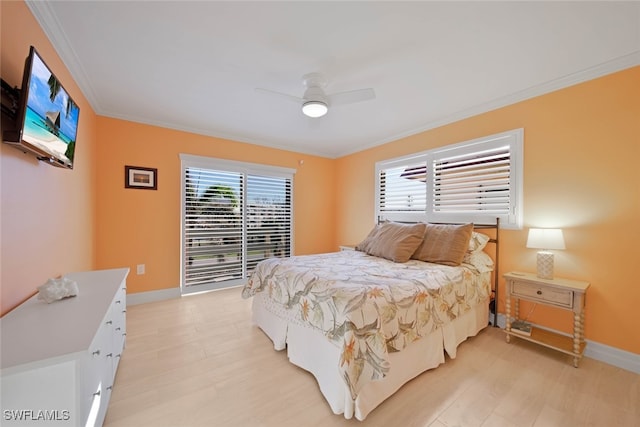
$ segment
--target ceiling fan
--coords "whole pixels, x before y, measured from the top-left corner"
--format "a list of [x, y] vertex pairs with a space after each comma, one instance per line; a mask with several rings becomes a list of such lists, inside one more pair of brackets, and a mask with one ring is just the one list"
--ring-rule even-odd
[[306, 88], [302, 98], [291, 95], [260, 88], [256, 88], [257, 92], [265, 93], [278, 96], [278, 97], [289, 100], [301, 105], [303, 114], [309, 117], [316, 118], [324, 116], [328, 111], [329, 107], [350, 104], [375, 99], [375, 93], [373, 89], [369, 88], [336, 93], [327, 95], [324, 90], [328, 83], [326, 78], [320, 73], [310, 73], [303, 76], [303, 84]]

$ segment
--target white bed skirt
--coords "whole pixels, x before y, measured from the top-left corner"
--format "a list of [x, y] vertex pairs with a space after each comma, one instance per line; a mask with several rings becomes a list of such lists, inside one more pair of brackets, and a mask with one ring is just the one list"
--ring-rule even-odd
[[349, 390], [339, 373], [340, 349], [329, 341], [322, 333], [317, 330], [284, 320], [268, 311], [264, 306], [265, 293], [259, 292], [253, 298], [253, 323], [263, 330], [272, 341], [276, 350], [287, 350], [289, 360], [294, 364], [312, 373], [315, 377], [322, 393], [335, 414], [343, 414], [348, 420], [354, 416], [359, 420], [364, 420], [369, 413], [395, 392], [404, 384], [424, 371], [435, 368], [445, 361], [444, 350], [451, 358], [455, 358], [458, 345], [469, 337], [474, 336], [488, 324], [489, 310], [487, 301], [477, 305], [462, 316], [426, 337], [419, 339], [400, 352], [389, 354], [389, 360], [391, 368], [384, 379], [369, 382], [361, 391], [355, 401], [351, 399]]

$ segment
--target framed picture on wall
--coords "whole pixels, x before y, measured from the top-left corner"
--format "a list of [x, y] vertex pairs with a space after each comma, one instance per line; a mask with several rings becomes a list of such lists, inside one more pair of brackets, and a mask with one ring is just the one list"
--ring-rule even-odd
[[157, 190], [157, 168], [151, 168], [132, 166], [125, 166], [125, 188], [144, 189]]

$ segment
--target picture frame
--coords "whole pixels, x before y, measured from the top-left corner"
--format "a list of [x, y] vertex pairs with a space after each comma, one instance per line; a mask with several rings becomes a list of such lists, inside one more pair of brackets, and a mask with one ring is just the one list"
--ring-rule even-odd
[[125, 165], [125, 188], [140, 189], [157, 190], [157, 168], [151, 168]]

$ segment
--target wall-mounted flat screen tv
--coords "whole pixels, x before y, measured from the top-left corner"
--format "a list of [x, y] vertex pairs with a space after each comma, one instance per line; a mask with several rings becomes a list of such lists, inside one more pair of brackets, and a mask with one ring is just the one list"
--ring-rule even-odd
[[38, 159], [54, 166], [72, 169], [74, 162], [79, 115], [79, 108], [36, 51], [32, 45], [26, 62], [20, 97], [20, 104], [15, 119], [15, 129], [3, 131], [3, 141], [25, 152], [29, 152], [35, 155]]

